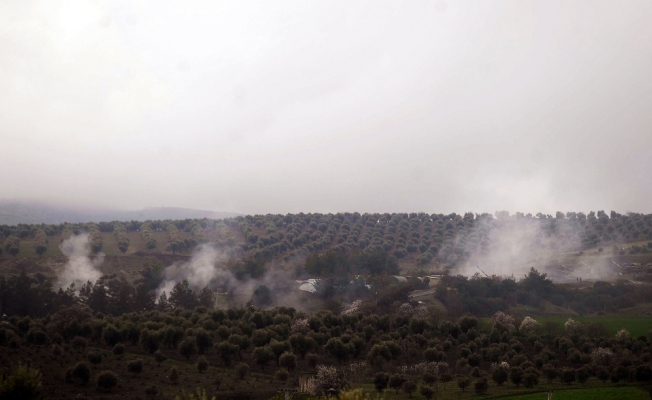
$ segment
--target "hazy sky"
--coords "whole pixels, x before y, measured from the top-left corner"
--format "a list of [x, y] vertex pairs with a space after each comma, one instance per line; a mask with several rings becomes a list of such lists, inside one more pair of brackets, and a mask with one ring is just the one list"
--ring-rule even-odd
[[227, 2], [27, 1], [0, 1], [0, 198], [44, 200], [131, 209], [152, 206], [176, 206], [251, 213], [322, 212], [397, 212], [404, 211], [455, 212], [607, 210], [652, 212], [652, 2], [647, 1], [427, 1], [295, 1]]

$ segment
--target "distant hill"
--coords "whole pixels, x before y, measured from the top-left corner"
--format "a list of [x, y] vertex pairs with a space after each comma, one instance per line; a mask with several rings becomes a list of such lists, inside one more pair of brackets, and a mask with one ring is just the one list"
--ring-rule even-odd
[[63, 222], [78, 223], [90, 222], [144, 220], [187, 219], [207, 218], [216, 219], [228, 218], [243, 215], [238, 213], [203, 210], [175, 207], [163, 207], [147, 208], [139, 210], [123, 210], [92, 208], [75, 208], [35, 202], [0, 201], [0, 225], [33, 224], [58, 224]]

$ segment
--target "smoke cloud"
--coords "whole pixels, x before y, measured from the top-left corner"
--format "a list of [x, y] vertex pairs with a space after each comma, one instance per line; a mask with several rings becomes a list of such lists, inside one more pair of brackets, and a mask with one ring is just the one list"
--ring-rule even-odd
[[74, 283], [78, 290], [82, 285], [88, 281], [94, 282], [99, 279], [103, 274], [97, 269], [104, 262], [104, 253], [99, 253], [96, 257], [91, 258], [91, 250], [88, 234], [75, 235], [63, 241], [59, 247], [62, 252], [68, 259], [58, 279], [58, 287], [66, 288]]
[[534, 268], [557, 281], [575, 280], [580, 277], [584, 279], [613, 279], [615, 275], [612, 262], [603, 255], [594, 254], [595, 250], [583, 252], [579, 237], [570, 231], [567, 224], [559, 224], [557, 220], [511, 216], [490, 220], [479, 221], [479, 226], [471, 232], [459, 235], [450, 242], [448, 247], [455, 253], [459, 253], [461, 248], [468, 252], [468, 257], [452, 271], [456, 274], [471, 276], [477, 273], [497, 276], [505, 278], [512, 277], [517, 279], [521, 278]]
[[282, 262], [278, 261], [272, 261], [265, 266], [266, 272], [262, 277], [256, 279], [238, 280], [233, 271], [228, 267], [230, 258], [227, 252], [215, 248], [209, 244], [198, 247], [189, 261], [175, 263], [164, 270], [164, 279], [156, 292], [157, 299], [164, 291], [169, 296], [175, 285], [183, 280], [187, 280], [191, 288], [197, 292], [205, 287], [224, 293], [228, 293], [234, 303], [243, 304], [250, 300], [255, 290], [262, 285], [266, 286], [272, 291], [273, 305], [278, 306], [291, 306], [301, 310], [293, 276], [294, 268], [305, 260], [305, 255], [298, 255]]
[[164, 291], [169, 295], [175, 285], [186, 279], [193, 290], [197, 291], [207, 286], [224, 286], [229, 287], [233, 285], [236, 279], [232, 272], [225, 268], [228, 257], [226, 253], [218, 250], [209, 245], [201, 245], [193, 254], [190, 260], [186, 262], [175, 263], [165, 269], [164, 275], [164, 279], [157, 291], [157, 297], [161, 295]]

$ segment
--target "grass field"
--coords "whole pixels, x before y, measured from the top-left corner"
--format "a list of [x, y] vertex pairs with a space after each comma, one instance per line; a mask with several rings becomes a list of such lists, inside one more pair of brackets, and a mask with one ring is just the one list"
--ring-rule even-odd
[[[648, 331], [652, 330], [652, 316], [629, 317], [609, 316], [598, 316], [594, 317], [571, 317], [575, 320], [585, 324], [592, 323], [602, 323], [610, 333], [614, 334], [623, 328], [628, 330], [633, 337], [643, 336], [647, 334]], [[563, 324], [567, 321], [568, 317], [543, 317], [541, 318], [537, 318], [537, 321], [542, 324], [549, 321], [559, 324], [561, 329], [563, 329]]]
[[[557, 390], [553, 392], [552, 400], [639, 400], [650, 399], [648, 392], [639, 387], [627, 386], [622, 386], [618, 387], [607, 387], [597, 388], [575, 389]], [[543, 400], [547, 399], [547, 392], [534, 393], [521, 395], [507, 396], [486, 396], [477, 398], [492, 399], [521, 400]]]
[[[445, 388], [439, 383], [435, 400], [488, 399], [525, 400], [546, 400], [548, 390], [553, 391], [553, 400], [627, 400], [649, 400], [650, 396], [644, 388], [619, 384], [615, 385], [611, 384], [604, 385], [593, 377], [582, 387], [575, 385], [570, 386], [555, 382], [551, 384], [542, 382], [533, 389], [517, 388], [510, 384], [498, 386], [489, 379], [489, 391], [483, 395], [477, 395], [471, 387], [462, 392], [456, 385], [454, 381], [447, 384]], [[412, 399], [425, 400], [418, 389], [410, 396], [401, 391], [397, 392], [391, 389], [385, 390], [382, 394], [375, 391], [372, 384], [365, 383], [361, 386], [371, 399], [394, 400], [408, 400]]]

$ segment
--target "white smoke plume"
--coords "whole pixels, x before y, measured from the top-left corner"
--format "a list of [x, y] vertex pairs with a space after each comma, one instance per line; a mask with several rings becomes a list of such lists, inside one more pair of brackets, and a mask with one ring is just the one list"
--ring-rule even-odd
[[469, 256], [451, 272], [472, 277], [475, 273], [499, 276], [505, 278], [513, 277], [518, 280], [534, 268], [556, 281], [572, 281], [579, 277], [584, 279], [601, 280], [613, 279], [616, 275], [610, 261], [603, 257], [581, 253], [582, 248], [576, 236], [569, 232], [554, 219], [519, 218], [514, 216], [500, 218], [496, 220], [479, 221], [479, 226], [467, 236], [458, 237], [450, 246], [454, 248], [462, 242]]
[[293, 269], [305, 259], [305, 255], [295, 256], [282, 262], [274, 261], [267, 264], [265, 275], [257, 279], [247, 279], [243, 281], [238, 280], [228, 266], [229, 257], [227, 253], [207, 244], [197, 248], [189, 261], [175, 263], [165, 269], [163, 282], [159, 286], [156, 292], [157, 299], [164, 291], [169, 296], [175, 285], [185, 279], [193, 290], [197, 292], [207, 286], [211, 289], [229, 293], [231, 300], [238, 304], [242, 305], [251, 299], [254, 292], [260, 285], [266, 285], [272, 292], [274, 305], [292, 306], [300, 310], [301, 306], [297, 297], [294, 278], [292, 277]]
[[88, 281], [94, 282], [99, 279], [103, 274], [97, 269], [104, 262], [104, 253], [100, 253], [92, 259], [89, 238], [89, 234], [78, 234], [71, 237], [63, 241], [59, 247], [62, 252], [68, 259], [58, 279], [58, 286], [64, 288], [68, 288], [73, 282], [77, 290]]
[[223, 267], [228, 259], [228, 256], [223, 251], [219, 251], [212, 246], [208, 245], [201, 245], [193, 254], [189, 261], [175, 263], [165, 269], [163, 281], [156, 292], [157, 299], [164, 290], [169, 295], [175, 285], [186, 279], [193, 290], [198, 291], [211, 284], [218, 286], [229, 286], [233, 285], [236, 279], [232, 272]]

